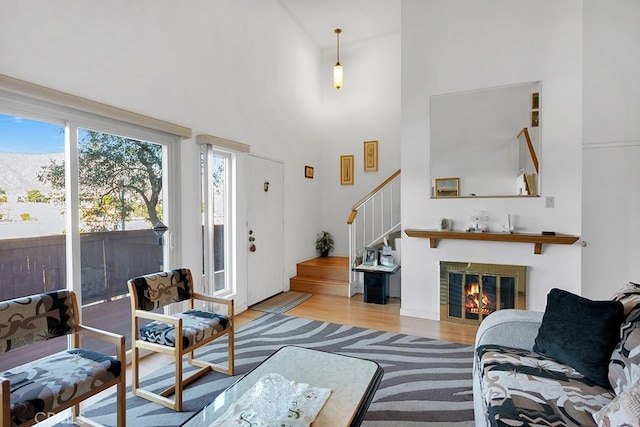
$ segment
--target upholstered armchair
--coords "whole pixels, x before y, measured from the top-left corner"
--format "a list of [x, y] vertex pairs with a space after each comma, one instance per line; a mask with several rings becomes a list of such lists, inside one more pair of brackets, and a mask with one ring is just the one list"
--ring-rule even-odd
[[[117, 426], [124, 427], [126, 422], [126, 376], [125, 337], [80, 324], [76, 294], [66, 289], [0, 302], [0, 354], [38, 342], [67, 335], [71, 336], [72, 348], [45, 357], [0, 373], [0, 421], [2, 426], [30, 426], [71, 407], [73, 421], [82, 424], [89, 421], [80, 415], [80, 402], [114, 386], [117, 390], [116, 410], [117, 414]], [[81, 336], [87, 336], [114, 344], [115, 357], [81, 348]]]
[[[177, 411], [182, 411], [182, 396], [184, 387], [212, 370], [233, 376], [234, 368], [234, 357], [233, 300], [208, 296], [195, 292], [191, 270], [183, 268], [136, 277], [128, 281], [132, 307], [132, 390], [134, 394]], [[140, 387], [139, 376], [139, 361], [141, 349], [172, 355], [175, 367], [175, 384], [159, 393]], [[215, 340], [224, 336], [228, 336], [228, 362], [227, 367], [195, 359], [195, 350]], [[188, 302], [188, 310], [171, 315], [162, 314], [152, 311], [177, 303]], [[226, 313], [220, 314], [196, 308], [196, 301], [224, 306]], [[201, 368], [183, 379], [183, 355], [188, 355], [188, 363]], [[141, 321], [146, 319], [152, 322], [141, 326]]]

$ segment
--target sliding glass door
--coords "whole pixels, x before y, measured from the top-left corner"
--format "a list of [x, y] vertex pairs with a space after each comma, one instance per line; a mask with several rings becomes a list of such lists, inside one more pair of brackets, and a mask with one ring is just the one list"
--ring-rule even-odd
[[[66, 210], [56, 200], [56, 194], [50, 183], [40, 178], [43, 167], [64, 160], [64, 123], [20, 118], [12, 115], [0, 114], [0, 297], [1, 301], [65, 288], [66, 239], [65, 234]], [[37, 359], [51, 352], [66, 349], [66, 339], [58, 338], [47, 342], [34, 344], [23, 350], [19, 349], [0, 357], [0, 369], [16, 366], [16, 361], [24, 362]]]
[[[168, 207], [177, 178], [171, 179], [169, 171], [178, 169], [169, 167], [177, 151], [173, 140], [106, 122], [83, 127], [73, 121], [28, 119], [0, 110], [0, 245], [0, 301], [63, 288], [75, 290], [81, 302], [83, 323], [125, 335], [128, 348], [131, 342], [131, 313], [126, 280], [133, 277], [162, 270], [168, 265], [172, 251], [167, 244], [177, 219]], [[28, 354], [21, 355], [19, 350], [6, 355], [24, 360], [42, 357], [30, 345]], [[51, 352], [53, 343], [47, 341], [42, 347], [45, 355]], [[99, 342], [90, 342], [88, 348], [101, 349]], [[3, 356], [0, 365], [15, 366]], [[55, 349], [66, 348], [66, 342], [62, 339]]]
[[165, 264], [162, 238], [154, 231], [163, 228], [163, 213], [165, 170], [163, 166], [166, 150], [160, 144], [80, 127], [77, 142], [79, 186], [78, 199], [78, 222], [80, 230], [81, 288], [84, 324], [96, 327], [109, 326], [109, 330], [127, 336], [127, 342], [131, 343], [131, 313], [127, 282], [130, 278], [162, 270]]

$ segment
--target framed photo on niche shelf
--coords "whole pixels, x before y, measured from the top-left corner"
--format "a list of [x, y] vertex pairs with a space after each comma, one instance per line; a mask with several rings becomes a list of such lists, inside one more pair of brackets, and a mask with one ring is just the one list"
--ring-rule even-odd
[[460, 177], [455, 177], [451, 178], [435, 178], [435, 186], [434, 197], [456, 197], [460, 195]]

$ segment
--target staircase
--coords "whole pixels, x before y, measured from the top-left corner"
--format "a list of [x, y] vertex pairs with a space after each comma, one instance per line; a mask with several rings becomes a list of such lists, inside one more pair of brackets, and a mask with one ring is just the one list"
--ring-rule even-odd
[[329, 257], [311, 259], [297, 264], [297, 276], [290, 278], [290, 289], [294, 291], [317, 294], [325, 294], [349, 297], [349, 257], [343, 257], [333, 256]]

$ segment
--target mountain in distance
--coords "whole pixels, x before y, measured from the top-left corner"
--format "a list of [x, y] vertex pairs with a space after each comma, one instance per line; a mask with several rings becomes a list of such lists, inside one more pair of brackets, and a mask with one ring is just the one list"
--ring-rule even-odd
[[0, 153], [0, 189], [5, 191], [10, 201], [15, 201], [16, 197], [25, 196], [28, 190], [36, 189], [45, 194], [51, 191], [51, 187], [49, 183], [42, 183], [37, 176], [43, 166], [50, 164], [52, 159], [59, 163], [64, 160], [64, 153], [32, 154]]

